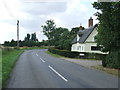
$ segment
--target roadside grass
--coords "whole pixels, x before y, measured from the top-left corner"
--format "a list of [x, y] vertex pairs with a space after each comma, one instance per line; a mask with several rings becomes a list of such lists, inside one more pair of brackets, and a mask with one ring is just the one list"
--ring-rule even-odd
[[28, 50], [37, 49], [48, 49], [50, 47], [21, 47], [20, 49], [24, 50]]
[[100, 70], [113, 75], [120, 77], [120, 74], [118, 73], [118, 69], [108, 68], [104, 67], [101, 65], [97, 66], [92, 66], [92, 68]]
[[57, 54], [54, 54], [48, 51], [45, 51], [45, 53], [50, 54], [52, 56], [59, 58], [68, 58]]
[[2, 87], [5, 87], [7, 80], [9, 77], [10, 73], [12, 70], [15, 64], [15, 63], [17, 60], [19, 56], [24, 50], [19, 50], [13, 49], [15, 50], [5, 51], [3, 49], [2, 60]]

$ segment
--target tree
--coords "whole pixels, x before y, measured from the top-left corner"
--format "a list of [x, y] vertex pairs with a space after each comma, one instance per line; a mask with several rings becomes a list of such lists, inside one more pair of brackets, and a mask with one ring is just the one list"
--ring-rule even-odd
[[120, 54], [120, 41], [119, 43], [120, 37], [119, 38], [120, 34], [120, 29], [119, 31], [120, 25], [120, 2], [103, 2], [105, 3], [101, 2], [94, 2], [93, 7], [98, 10], [101, 10], [101, 14], [100, 12], [98, 12], [94, 15], [98, 16], [99, 23], [98, 30], [97, 41], [98, 45], [103, 45], [104, 48], [101, 50], [104, 52], [109, 52], [109, 53], [106, 57], [104, 61], [105, 61], [106, 65], [103, 65], [109, 67], [120, 68], [120, 64], [119, 64], [120, 62], [117, 61], [120, 60], [120, 57], [117, 55]]
[[[54, 34], [54, 39], [53, 40], [54, 44], [56, 47], [59, 46], [60, 42], [59, 41], [61, 40], [64, 33], [65, 32], [69, 30], [66, 28], [59, 27], [55, 29]], [[66, 35], [67, 35], [67, 34], [66, 33]]]
[[54, 34], [55, 36], [54, 32], [56, 28], [56, 26], [53, 20], [47, 20], [46, 23], [46, 25], [44, 25], [40, 26], [44, 29], [43, 30], [44, 35], [46, 35], [49, 41], [49, 44], [54, 38]]
[[37, 36], [36, 38], [36, 33], [32, 33], [31, 36], [31, 41], [36, 41], [34, 42], [38, 41]]
[[24, 41], [30, 41], [30, 34], [28, 32], [27, 35], [24, 39]]
[[75, 27], [71, 29], [70, 34], [72, 39], [74, 39], [74, 38], [79, 30], [79, 27]]
[[15, 47], [13, 46], [17, 46], [17, 42], [16, 41], [15, 42], [13, 38], [10, 43], [10, 46]]
[[10, 46], [10, 42], [9, 41], [5, 41], [4, 44], [4, 46]]

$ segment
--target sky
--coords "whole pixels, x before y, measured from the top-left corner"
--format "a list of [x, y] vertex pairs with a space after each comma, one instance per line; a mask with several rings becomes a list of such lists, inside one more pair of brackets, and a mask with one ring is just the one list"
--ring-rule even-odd
[[95, 19], [98, 17], [94, 16], [95, 11], [96, 13], [97, 11], [97, 10], [93, 8], [92, 4], [90, 4], [98, 0], [11, 0], [0, 0], [0, 42], [1, 44], [5, 42], [3, 41], [11, 41], [12, 39], [17, 40], [17, 28], [16, 24], [18, 19], [19, 21], [19, 39], [23, 41], [28, 32], [30, 34], [36, 32], [37, 37], [39, 41], [46, 40], [47, 40], [47, 37], [43, 34], [43, 30], [40, 26], [45, 25], [45, 22], [50, 19], [54, 20], [55, 23], [57, 27], [62, 27], [67, 28], [70, 30], [74, 27], [79, 27], [80, 25], [80, 23], [83, 27], [88, 28], [88, 20], [91, 16], [93, 19], [93, 25], [95, 25], [99, 21]]

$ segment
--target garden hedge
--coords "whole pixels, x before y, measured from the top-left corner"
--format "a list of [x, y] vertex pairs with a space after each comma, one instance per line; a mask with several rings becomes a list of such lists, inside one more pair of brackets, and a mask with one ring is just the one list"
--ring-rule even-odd
[[67, 57], [74, 58], [88, 59], [92, 59], [101, 60], [105, 58], [105, 55], [101, 54], [93, 53], [84, 53], [83, 52], [84, 56], [80, 56], [80, 52], [73, 52], [65, 50], [61, 50], [52, 48], [49, 48], [48, 51], [54, 54], [56, 54]]

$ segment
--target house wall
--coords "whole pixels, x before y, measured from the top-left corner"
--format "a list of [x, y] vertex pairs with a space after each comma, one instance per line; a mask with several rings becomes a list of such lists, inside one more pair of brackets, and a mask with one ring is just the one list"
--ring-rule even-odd
[[91, 50], [91, 46], [97, 46], [97, 43], [86, 43], [80, 44], [82, 43], [75, 43], [77, 44], [73, 44], [71, 50], [72, 51], [78, 52], [82, 52], [95, 53], [106, 54], [100, 51], [95, 50]]
[[72, 46], [71, 51], [82, 52], [84, 52], [84, 44], [76, 43], [77, 44], [72, 44]]
[[90, 35], [86, 40], [85, 42], [95, 42], [94, 38], [96, 38], [94, 37], [98, 34], [97, 30], [97, 26]]

